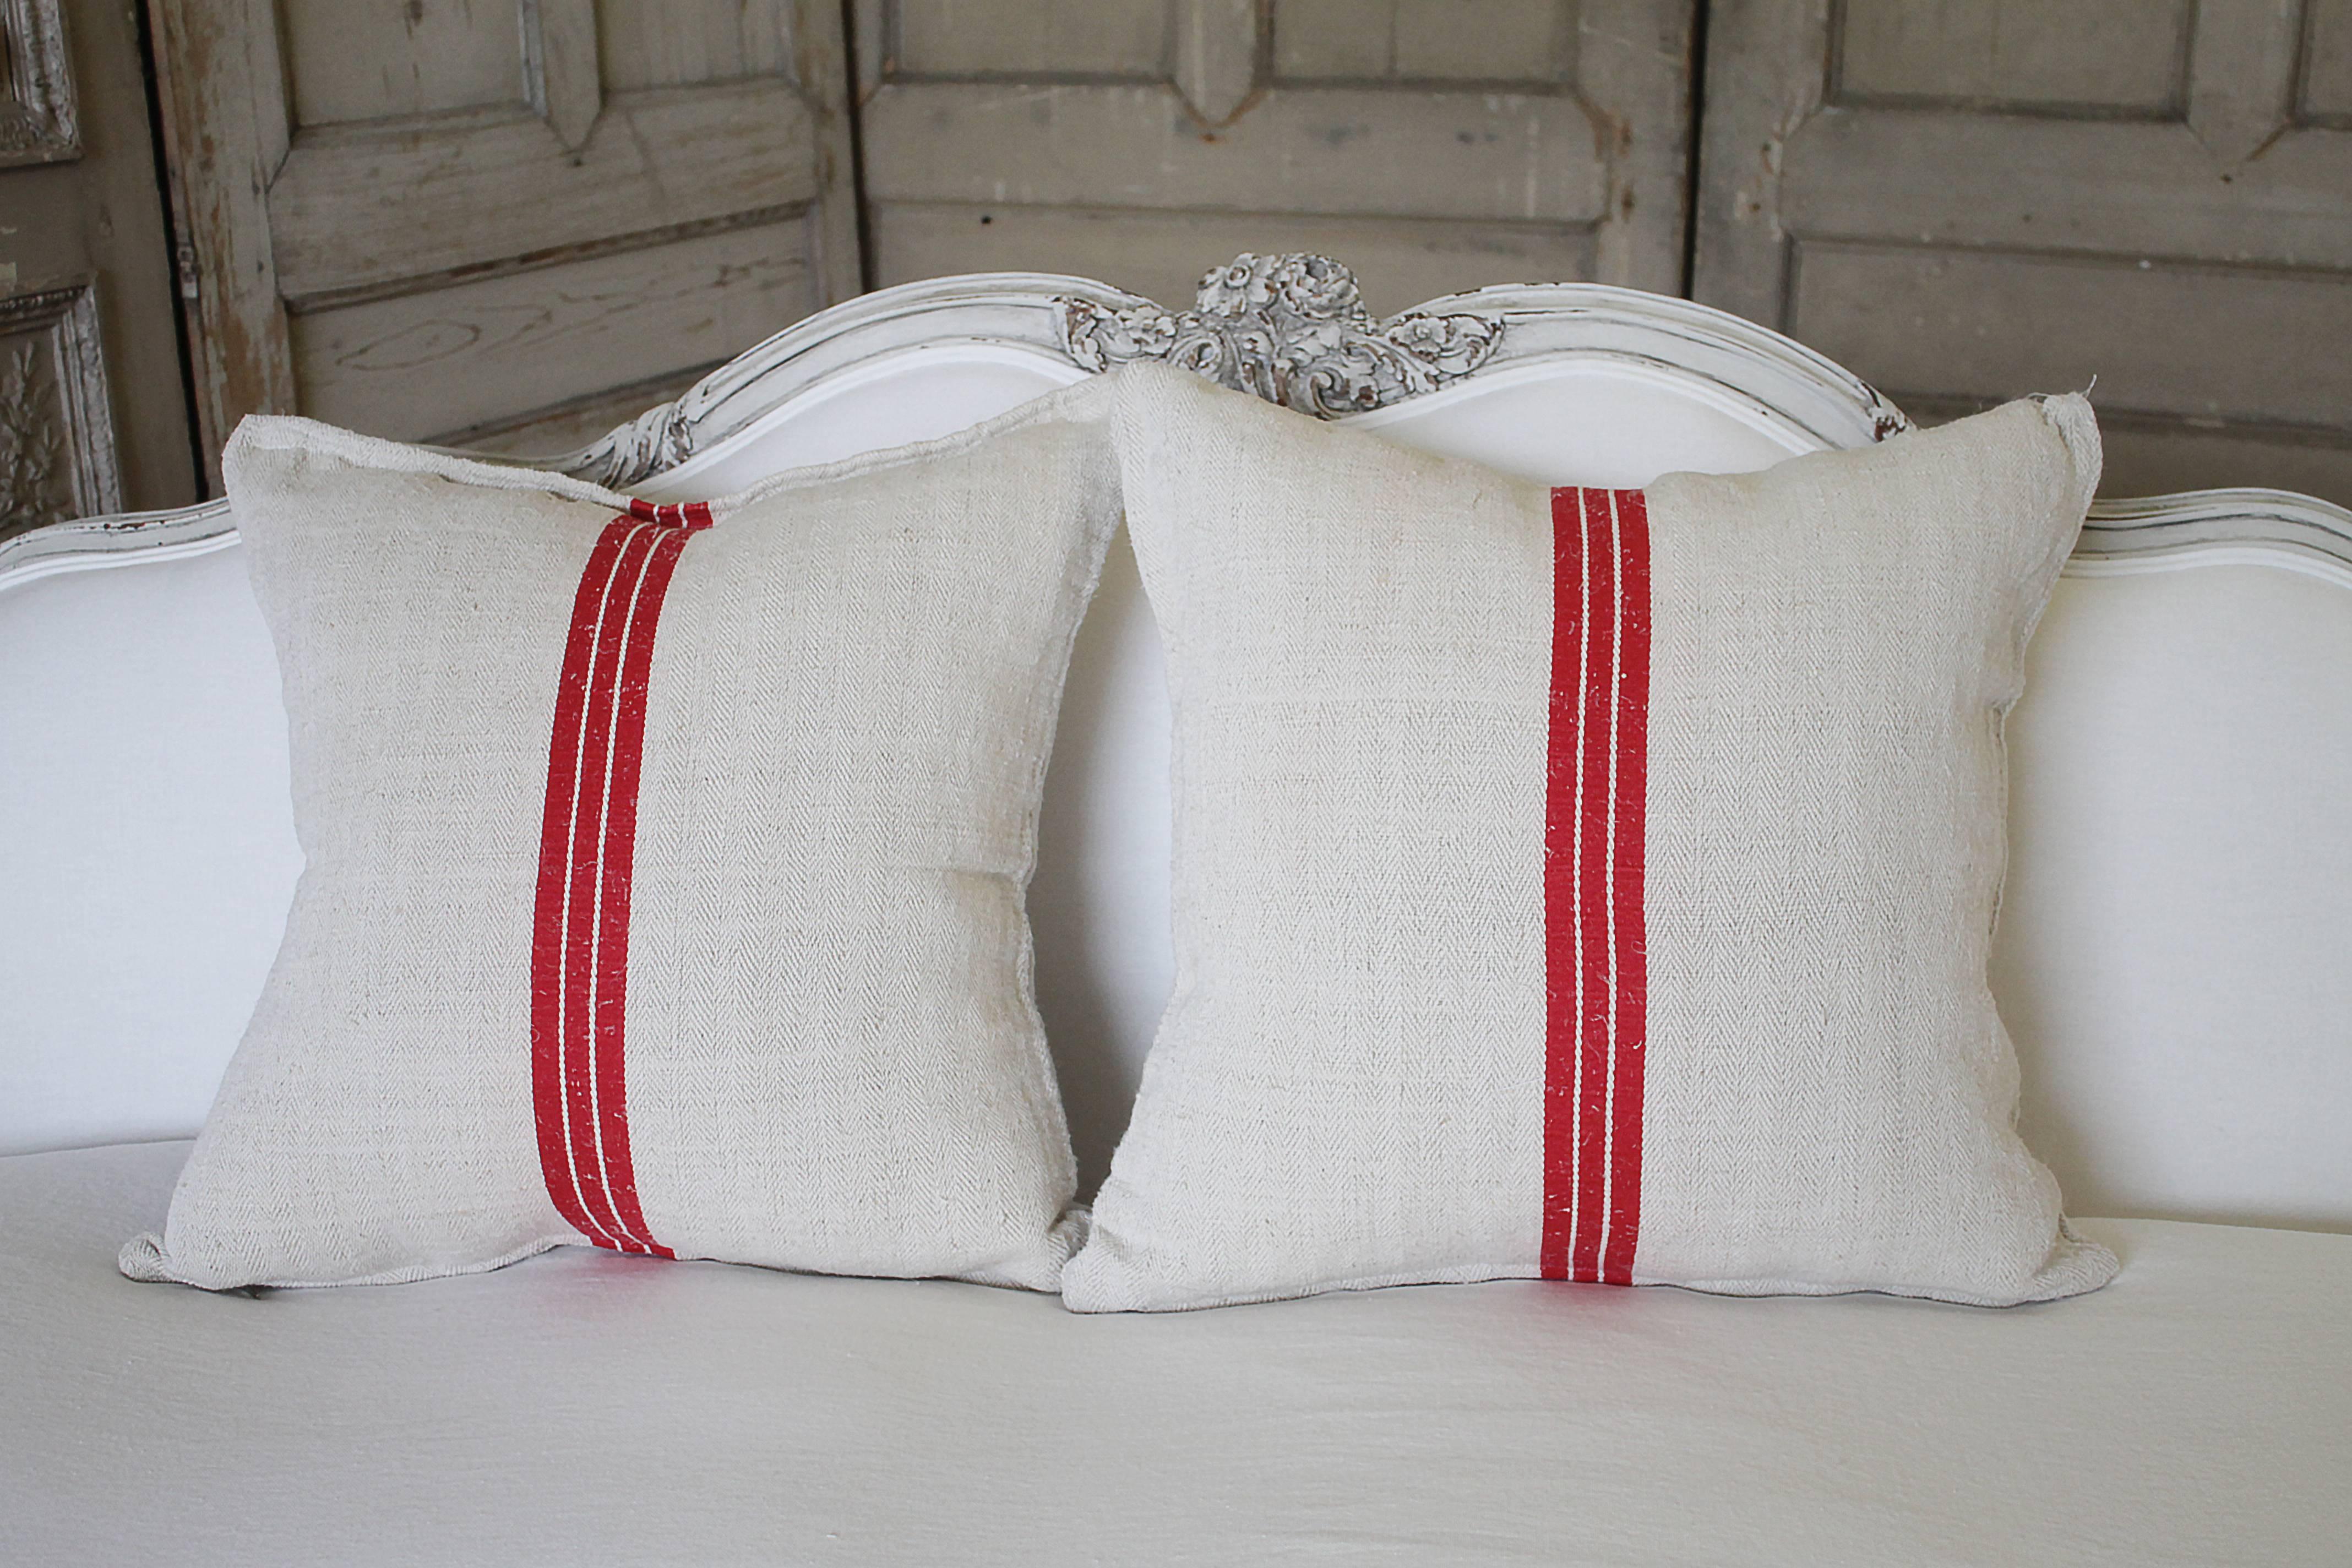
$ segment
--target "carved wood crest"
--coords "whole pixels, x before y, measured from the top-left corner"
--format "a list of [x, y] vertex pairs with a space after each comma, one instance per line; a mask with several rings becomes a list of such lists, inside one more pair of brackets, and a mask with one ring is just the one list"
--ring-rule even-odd
[[1148, 303], [1115, 308], [1072, 297], [1057, 300], [1062, 345], [1075, 362], [1094, 372], [1139, 359], [1161, 359], [1223, 384], [1323, 419], [1375, 408], [1434, 390], [1472, 373], [1493, 354], [1504, 331], [1500, 317], [1470, 312], [1428, 313], [1411, 310], [1381, 321], [1368, 314], [1352, 271], [1336, 261], [1312, 255], [1260, 256], [1245, 253], [1202, 276], [1194, 309], [1178, 314]]
[[629, 423], [622, 425], [582, 452], [562, 461], [562, 472], [622, 492], [646, 478], [684, 462], [696, 449], [694, 413], [689, 407], [692, 393], [688, 397], [654, 407]]

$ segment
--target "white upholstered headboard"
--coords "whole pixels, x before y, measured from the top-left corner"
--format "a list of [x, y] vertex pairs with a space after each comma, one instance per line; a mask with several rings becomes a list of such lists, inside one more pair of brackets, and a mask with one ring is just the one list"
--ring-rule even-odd
[[[2031, 692], [2011, 719], [2013, 858], [1994, 982], [2025, 1064], [2027, 1134], [2058, 1169], [2075, 1211], [2352, 1226], [2352, 514], [2305, 497], [2240, 490], [2100, 505], [2035, 644]], [[1005, 274], [931, 280], [859, 298], [793, 327], [590, 449], [546, 463], [662, 500], [722, 493], [778, 469], [950, 431], [1123, 358], [1160, 355], [1313, 412], [1555, 483], [1638, 485], [1670, 468], [1748, 469], [1807, 449], [1861, 445], [1906, 428], [1903, 416], [1845, 371], [1773, 333], [1691, 303], [1586, 284], [1489, 288], [1374, 322], [1334, 264], [1286, 257], [1213, 271], [1198, 309], [1179, 315], [1082, 279]], [[0, 542], [0, 800], [8, 1007], [0, 1016], [0, 1151], [188, 1133], [199, 1121], [269, 963], [299, 862], [288, 812], [274, 658], [249, 595], [225, 507], [58, 525]], [[1048, 785], [1033, 902], [1040, 993], [1089, 1183], [1106, 1167], [1169, 985], [1167, 721], [1155, 631], [1122, 542], [1082, 635]]]

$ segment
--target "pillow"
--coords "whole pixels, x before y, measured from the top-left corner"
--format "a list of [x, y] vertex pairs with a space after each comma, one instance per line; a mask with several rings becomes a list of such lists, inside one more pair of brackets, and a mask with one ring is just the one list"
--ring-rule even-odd
[[1165, 646], [1174, 720], [1176, 985], [1084, 1248], [1064, 1272], [1065, 1302], [1077, 1310], [1186, 1308], [1401, 1283], [1531, 1277], [1747, 1293], [1875, 1290], [1990, 1304], [2065, 1295], [2105, 1281], [2115, 1259], [2066, 1229], [2054, 1181], [2011, 1131], [2019, 1073], [1985, 974], [2004, 851], [2002, 715], [2021, 691], [2022, 650], [2097, 480], [2097, 431], [2081, 397], [2021, 403], [1865, 451], [1807, 456], [1749, 477], [1668, 476], [1641, 490], [1557, 489], [1391, 445], [1165, 373], [1128, 377], [1116, 419], [1129, 527]]
[[949, 1276], [1050, 1290], [1072, 1241], [1073, 1159], [1033, 996], [1024, 898], [1045, 767], [1071, 642], [1118, 512], [1102, 388], [1089, 382], [951, 438], [793, 473], [712, 503], [655, 506], [550, 474], [473, 463], [282, 417], [247, 420], [223, 464], [256, 589], [284, 670], [296, 826], [307, 859], [279, 955], [157, 1237], [127, 1247], [124, 1272], [214, 1288], [408, 1280], [491, 1268], [563, 1243], [845, 1274]]

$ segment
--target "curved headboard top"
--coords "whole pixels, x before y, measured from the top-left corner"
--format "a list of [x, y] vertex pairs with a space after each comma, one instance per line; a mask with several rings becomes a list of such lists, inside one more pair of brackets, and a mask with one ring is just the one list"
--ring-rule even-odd
[[[520, 461], [627, 490], [718, 493], [709, 481], [754, 447], [773, 469], [830, 459], [856, 439], [821, 416], [835, 400], [933, 372], [1000, 376], [1040, 390], [1138, 358], [1161, 358], [1321, 417], [1350, 418], [1374, 428], [1426, 421], [1513, 388], [1599, 373], [1619, 386], [1664, 383], [1684, 402], [1716, 405], [1790, 452], [1858, 446], [1911, 427], [1902, 411], [1845, 368], [1780, 333], [1696, 302], [1595, 283], [1499, 285], [1436, 299], [1381, 321], [1371, 318], [1347, 268], [1322, 257], [1244, 255], [1204, 274], [1194, 308], [1178, 312], [1090, 279], [1044, 273], [973, 274], [921, 280], [862, 295], [803, 320], [710, 372], [687, 392], [573, 453]], [[2352, 573], [2352, 511], [2288, 491], [2233, 489], [2095, 502], [2073, 568], [2082, 573], [2221, 550], [2268, 555], [2315, 571]], [[235, 532], [225, 501], [190, 508], [59, 522], [0, 540], [0, 587], [123, 554], [220, 548]]]
[[[2025, 1122], [2082, 1210], [2352, 1226], [2352, 1149], [2338, 1126], [2352, 1089], [2352, 820], [2338, 809], [2352, 782], [2352, 512], [2284, 491], [2233, 490], [2097, 503], [2035, 646], [2032, 687], [2013, 718], [2013, 863], [1993, 980], [2025, 1062]], [[949, 432], [1119, 362], [1160, 357], [1307, 412], [1555, 483], [1639, 485], [1671, 468], [1752, 469], [1800, 452], [1868, 445], [1908, 427], [1901, 412], [1845, 369], [1779, 334], [1702, 305], [1593, 284], [1505, 285], [1447, 297], [1378, 320], [1345, 268], [1318, 257], [1243, 257], [1207, 273], [1194, 306], [1176, 311], [1083, 278], [1011, 273], [932, 279], [866, 295], [796, 323], [583, 450], [530, 463], [664, 500], [721, 494], [776, 471]], [[13, 873], [5, 891], [20, 979], [0, 1029], [0, 1150], [187, 1133], [200, 1120], [271, 959], [296, 871], [274, 656], [252, 604], [226, 506], [58, 523], [0, 542], [0, 819]], [[1169, 984], [1167, 714], [1157, 637], [1129, 555], [1118, 548], [1079, 641], [1046, 790], [1032, 905], [1039, 988], [1085, 1171], [1098, 1176], [1120, 1130]]]

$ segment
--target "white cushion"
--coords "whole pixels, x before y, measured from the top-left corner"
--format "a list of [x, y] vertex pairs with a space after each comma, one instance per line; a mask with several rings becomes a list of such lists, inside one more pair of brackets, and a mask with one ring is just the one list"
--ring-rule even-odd
[[2063, 1231], [2056, 1184], [2014, 1135], [2017, 1066], [1985, 982], [2004, 838], [2000, 716], [2021, 689], [2024, 640], [2074, 536], [2099, 469], [2095, 429], [2081, 398], [2021, 405], [1866, 451], [1801, 458], [1754, 477], [1667, 476], [1641, 491], [1557, 490], [1323, 426], [1171, 370], [1137, 368], [1123, 384], [1118, 431], [1130, 529], [1166, 647], [1176, 734], [1175, 994], [1065, 1299], [1078, 1310], [1187, 1307], [1376, 1284], [1532, 1276], [1818, 1293], [1869, 1289], [2000, 1304], [2092, 1289], [2115, 1265]]
[[278, 961], [161, 1236], [125, 1249], [126, 1271], [210, 1286], [397, 1280], [489, 1268], [564, 1243], [882, 1276], [950, 1274], [1049, 1289], [1069, 1244], [1073, 1162], [1033, 996], [1024, 910], [1043, 773], [1071, 641], [1118, 513], [1098, 413], [1108, 387], [1089, 383], [952, 439], [790, 474], [706, 507], [655, 508], [570, 479], [460, 461], [291, 420], [248, 421], [224, 459], [258, 595], [286, 674], [297, 829], [309, 859]]
[[2079, 1301], [1992, 1313], [1876, 1297], [1775, 1302], [1520, 1283], [1345, 1295], [1192, 1316], [1073, 1318], [1046, 1297], [962, 1285], [817, 1278], [708, 1264], [661, 1265], [572, 1247], [522, 1268], [389, 1289], [213, 1296], [137, 1287], [112, 1270], [114, 1238], [161, 1215], [184, 1143], [0, 1158], [0, 1557], [32, 1563], [856, 1563], [1045, 1568], [1111, 1563], [1743, 1563], [2307, 1564], [2340, 1559], [2346, 1470], [2341, 1428], [2352, 1373], [2352, 1237], [2149, 1221], [2084, 1222], [2127, 1266], [2112, 1287]]

